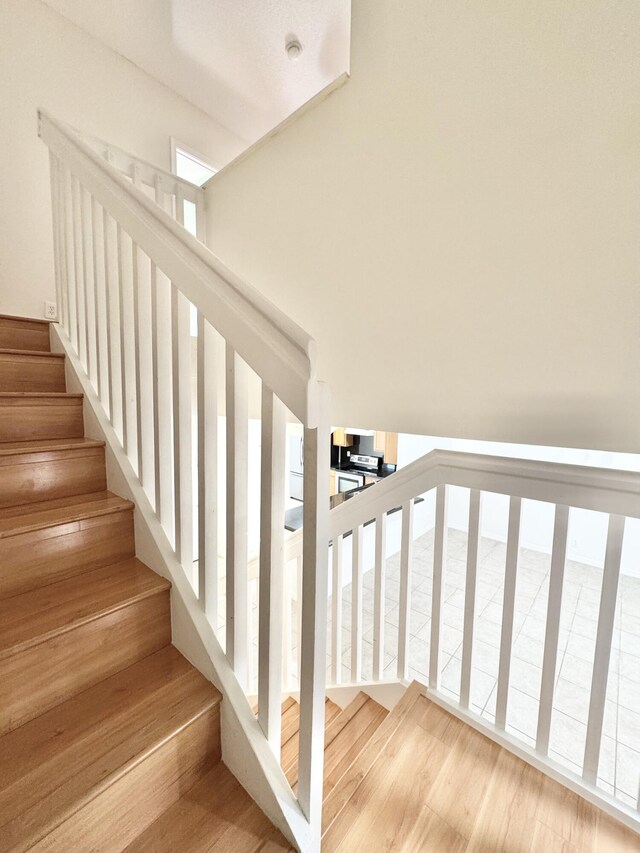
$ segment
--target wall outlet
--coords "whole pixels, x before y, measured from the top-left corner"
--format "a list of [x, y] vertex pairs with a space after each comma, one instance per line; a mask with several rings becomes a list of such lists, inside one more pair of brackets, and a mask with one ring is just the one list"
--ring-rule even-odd
[[56, 303], [46, 301], [45, 303], [44, 314], [45, 318], [51, 320], [55, 320], [57, 317], [57, 307]]

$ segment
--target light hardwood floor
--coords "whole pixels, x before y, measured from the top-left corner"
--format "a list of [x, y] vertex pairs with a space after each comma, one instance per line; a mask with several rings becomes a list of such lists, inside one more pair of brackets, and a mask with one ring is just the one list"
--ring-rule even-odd
[[[640, 851], [640, 838], [582, 799], [455, 718], [417, 692], [398, 725], [370, 767], [356, 769], [355, 786], [324, 834], [322, 853], [366, 851], [436, 851], [440, 853], [499, 853], [570, 853]], [[336, 809], [328, 808], [329, 822]]]

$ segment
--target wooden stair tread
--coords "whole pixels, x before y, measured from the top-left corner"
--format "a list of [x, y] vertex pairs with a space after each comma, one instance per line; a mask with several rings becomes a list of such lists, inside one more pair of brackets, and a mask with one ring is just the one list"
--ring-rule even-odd
[[32, 504], [7, 507], [0, 510], [0, 539], [57, 525], [65, 524], [133, 508], [133, 503], [108, 491], [37, 502]]
[[0, 659], [23, 650], [31, 646], [132, 603], [169, 589], [171, 584], [135, 558], [131, 558], [122, 562], [79, 575], [0, 601]]
[[373, 736], [388, 714], [388, 711], [373, 700], [371, 698], [333, 740], [325, 750], [324, 782], [323, 797], [327, 797], [342, 777], [346, 773]]
[[34, 842], [56, 826], [69, 814], [115, 781], [178, 731], [220, 702], [220, 693], [172, 646], [165, 647], [81, 693], [0, 738], [0, 850], [11, 849], [12, 842]]
[[0, 320], [12, 321], [19, 324], [21, 323], [30, 324], [38, 324], [44, 326], [49, 326], [56, 321], [43, 318], [34, 318], [0, 313]]
[[381, 752], [392, 737], [404, 718], [424, 691], [424, 687], [419, 682], [414, 681], [405, 692], [403, 696], [382, 722], [348, 769], [332, 789], [325, 795], [323, 810], [323, 833], [327, 831], [331, 824], [339, 814], [374, 764]]
[[0, 457], [6, 456], [45, 453], [72, 450], [79, 450], [106, 446], [104, 441], [84, 438], [65, 438], [63, 439], [48, 439], [32, 441], [20, 441], [0, 443]]
[[188, 853], [212, 853], [216, 851], [236, 851], [246, 853], [263, 850], [288, 851], [293, 849], [244, 790], [224, 765], [220, 763], [207, 774], [126, 848], [127, 853], [159, 853], [181, 851]]
[[[9, 400], [13, 398], [17, 400], [31, 400], [32, 398], [36, 401], [43, 401], [50, 397], [55, 400], [66, 399], [82, 399], [84, 395], [80, 393], [62, 391], [58, 392], [52, 391], [0, 391], [0, 401]], [[42, 353], [42, 355], [48, 355], [48, 353]]]
[[0, 356], [5, 355], [14, 355], [22, 357], [34, 357], [62, 360], [66, 357], [64, 353], [56, 353], [48, 351], [36, 350], [30, 350], [14, 348], [0, 347]]

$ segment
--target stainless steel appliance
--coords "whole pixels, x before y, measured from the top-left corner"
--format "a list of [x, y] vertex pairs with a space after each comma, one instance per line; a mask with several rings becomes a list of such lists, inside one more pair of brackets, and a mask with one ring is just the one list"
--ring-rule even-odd
[[289, 479], [289, 493], [291, 498], [301, 501], [303, 500], [304, 447], [303, 442], [303, 437], [299, 435], [290, 435], [288, 440], [289, 452], [289, 468], [290, 472]]
[[347, 492], [353, 489], [359, 488], [364, 485], [364, 474], [350, 471], [335, 471], [336, 483], [336, 489], [338, 493], [342, 493]]

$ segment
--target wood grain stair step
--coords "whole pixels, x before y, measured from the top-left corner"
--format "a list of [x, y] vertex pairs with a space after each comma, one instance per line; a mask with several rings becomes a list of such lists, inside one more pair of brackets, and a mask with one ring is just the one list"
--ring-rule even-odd
[[283, 851], [293, 850], [222, 763], [214, 768], [184, 796], [126, 848], [126, 853], [173, 853], [178, 850], [193, 853], [212, 853], [216, 851], [251, 853], [262, 850]]
[[150, 654], [170, 642], [169, 583], [133, 557], [121, 563], [92, 571], [0, 601], [0, 681], [3, 685], [3, 701], [0, 707], [0, 732], [9, 731], [53, 706]]
[[168, 645], [0, 738], [0, 851], [28, 849], [43, 839], [42, 848], [58, 850], [99, 849], [122, 849], [220, 760], [219, 706], [221, 694], [172, 647]]
[[0, 443], [0, 508], [102, 491], [106, 491], [106, 475], [104, 451], [104, 442], [82, 438], [36, 440]]
[[[281, 766], [287, 777], [297, 778], [298, 753], [299, 749], [299, 705], [296, 701], [295, 708], [289, 718], [286, 733], [285, 733], [283, 724], [283, 732], [281, 752]], [[337, 716], [341, 713], [341, 709], [327, 698], [325, 701], [325, 729], [333, 720]]]
[[46, 352], [50, 351], [50, 337], [49, 332], [50, 322], [45, 320], [18, 317], [2, 314], [0, 318], [0, 348], [17, 349], [28, 351], [41, 351]]
[[36, 441], [40, 440], [82, 438], [84, 434], [83, 411], [83, 395], [72, 393], [34, 392], [14, 392], [0, 391], [0, 442]]
[[424, 693], [424, 687], [414, 680], [400, 700], [382, 722], [347, 770], [340, 779], [324, 797], [322, 824], [324, 836], [338, 816], [346, 806], [362, 781], [370, 771], [387, 744], [392, 738], [415, 703]]
[[64, 392], [66, 387], [65, 382], [65, 371], [64, 354], [36, 351], [0, 348], [0, 390], [4, 391], [41, 392]]
[[77, 496], [2, 509], [0, 515], [0, 600], [108, 565], [117, 563], [135, 555], [135, 547], [132, 503], [109, 492], [105, 491], [92, 494]]

